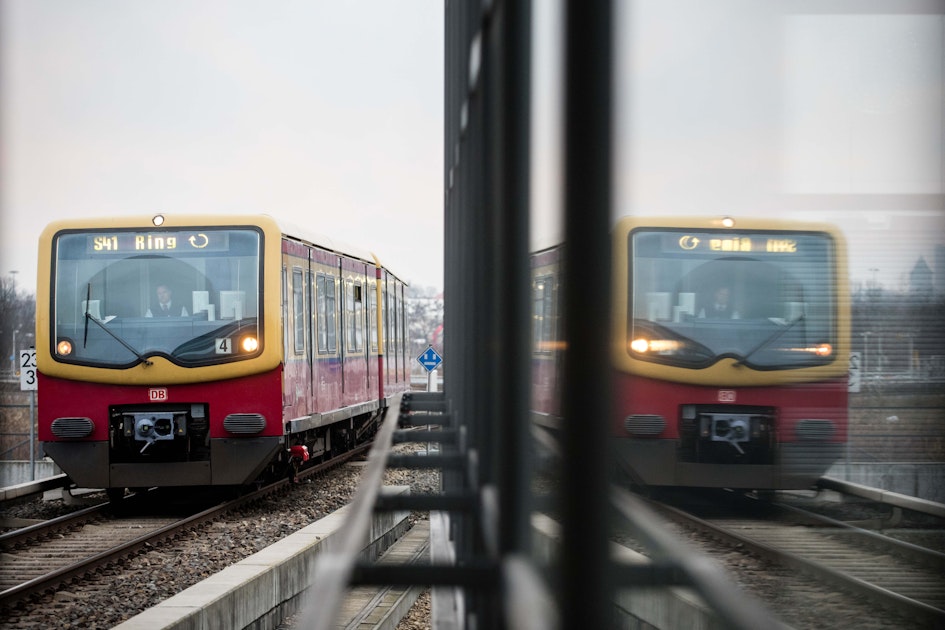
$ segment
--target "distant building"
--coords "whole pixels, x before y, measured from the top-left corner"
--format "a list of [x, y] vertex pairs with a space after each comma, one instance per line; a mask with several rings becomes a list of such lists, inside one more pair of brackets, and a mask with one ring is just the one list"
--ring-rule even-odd
[[931, 297], [933, 286], [933, 277], [932, 270], [921, 255], [910, 273], [910, 293], [927, 297]]

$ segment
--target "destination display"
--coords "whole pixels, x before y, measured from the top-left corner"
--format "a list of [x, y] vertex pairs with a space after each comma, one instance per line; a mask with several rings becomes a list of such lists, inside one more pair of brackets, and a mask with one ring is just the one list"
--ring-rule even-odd
[[229, 231], [216, 231], [207, 230], [198, 232], [124, 232], [87, 234], [87, 252], [93, 254], [117, 254], [159, 252], [224, 252], [229, 250]]
[[802, 241], [789, 236], [757, 234], [747, 235], [719, 235], [704, 233], [689, 233], [681, 236], [674, 234], [663, 235], [663, 252], [685, 252], [704, 253], [708, 252], [727, 253], [783, 254], [794, 254], [799, 252]]

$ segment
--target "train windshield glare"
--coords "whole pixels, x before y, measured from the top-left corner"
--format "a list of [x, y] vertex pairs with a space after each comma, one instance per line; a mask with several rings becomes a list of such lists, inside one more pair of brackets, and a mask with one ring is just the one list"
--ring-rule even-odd
[[822, 233], [792, 233], [769, 231], [688, 231], [669, 229], [632, 231], [628, 242], [632, 275], [628, 352], [635, 358], [682, 367], [704, 368], [727, 356], [757, 369], [801, 368], [827, 364], [835, 360], [837, 306], [833, 303], [835, 254], [830, 236]]
[[125, 367], [161, 355], [182, 366], [199, 366], [257, 356], [262, 345], [261, 290], [262, 235], [258, 230], [209, 227], [180, 229], [67, 231], [59, 234], [54, 241], [52, 321], [53, 352], [57, 360], [106, 367]]

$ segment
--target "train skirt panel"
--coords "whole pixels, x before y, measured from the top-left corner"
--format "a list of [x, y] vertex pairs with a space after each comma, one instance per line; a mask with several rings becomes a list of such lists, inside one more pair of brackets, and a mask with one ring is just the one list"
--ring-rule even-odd
[[616, 413], [611, 427], [617, 464], [636, 482], [644, 485], [783, 489], [808, 487], [844, 454], [847, 431], [846, 380], [791, 384], [778, 387], [709, 387], [674, 383], [621, 374], [617, 376]]

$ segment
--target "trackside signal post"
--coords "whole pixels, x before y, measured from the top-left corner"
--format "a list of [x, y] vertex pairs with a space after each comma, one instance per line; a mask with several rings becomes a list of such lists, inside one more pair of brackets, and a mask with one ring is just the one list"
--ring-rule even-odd
[[428, 371], [428, 387], [427, 391], [432, 392], [437, 391], [436, 370], [442, 364], [443, 360], [440, 354], [430, 345], [426, 350], [417, 357], [417, 361]]
[[35, 400], [37, 387], [36, 368], [36, 352], [34, 348], [19, 350], [19, 364], [20, 386], [21, 391], [30, 391], [29, 449], [30, 455], [30, 481], [35, 480], [35, 433], [36, 427]]

